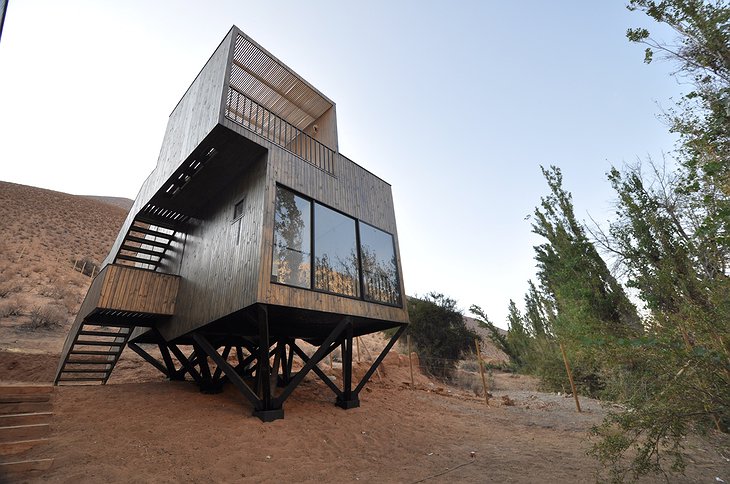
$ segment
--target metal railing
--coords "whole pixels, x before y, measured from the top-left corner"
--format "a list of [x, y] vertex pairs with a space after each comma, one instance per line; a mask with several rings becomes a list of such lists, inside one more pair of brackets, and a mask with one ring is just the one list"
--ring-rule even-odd
[[331, 149], [249, 98], [232, 86], [229, 86], [226, 107], [225, 116], [234, 122], [276, 144], [307, 162], [335, 177], [335, 165], [336, 153]]

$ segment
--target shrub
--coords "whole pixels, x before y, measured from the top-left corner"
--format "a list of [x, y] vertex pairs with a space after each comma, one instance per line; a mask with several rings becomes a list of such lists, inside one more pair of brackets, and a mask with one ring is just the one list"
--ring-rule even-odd
[[4, 301], [0, 303], [0, 318], [4, 318], [14, 316], [19, 316], [22, 312], [24, 310], [24, 306], [21, 301], [16, 299], [14, 300], [10, 300]]
[[415, 347], [425, 367], [430, 373], [439, 378], [447, 379], [452, 376], [457, 360], [470, 351], [474, 340], [477, 336], [467, 329], [462, 313], [456, 308], [456, 301], [441, 294], [430, 293], [423, 299], [409, 298], [409, 312], [410, 324], [407, 331], [412, 336]]
[[9, 281], [0, 283], [0, 298], [8, 298], [11, 294], [15, 293], [20, 292], [22, 288], [19, 284]]
[[52, 303], [41, 307], [40, 306], [34, 307], [30, 314], [30, 322], [29, 327], [32, 329], [51, 329], [62, 326], [66, 322], [67, 316], [67, 312], [62, 307]]

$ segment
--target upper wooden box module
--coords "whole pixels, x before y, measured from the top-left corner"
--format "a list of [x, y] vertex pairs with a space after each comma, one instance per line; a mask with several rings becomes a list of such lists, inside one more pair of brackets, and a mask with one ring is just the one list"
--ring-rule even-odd
[[[390, 185], [339, 153], [335, 103], [234, 26], [202, 69], [171, 113], [156, 167], [144, 183], [106, 262], [132, 265], [181, 277], [175, 315], [163, 324], [163, 335], [173, 336], [227, 316], [256, 303], [385, 321], [407, 322], [394, 210]], [[312, 213], [300, 238], [312, 238], [311, 246], [286, 249], [292, 252], [309, 250], [301, 264], [310, 282], [287, 280], [282, 268], [288, 263], [286, 254], [277, 251], [283, 240], [277, 219], [287, 196]], [[352, 228], [352, 251], [357, 281], [349, 283], [352, 288], [344, 290], [341, 276], [332, 276], [317, 258], [326, 244], [321, 238], [327, 216], [333, 228], [339, 221]], [[377, 282], [367, 274], [368, 248], [364, 245], [368, 240], [392, 245], [391, 288], [391, 297], [375, 297]]]

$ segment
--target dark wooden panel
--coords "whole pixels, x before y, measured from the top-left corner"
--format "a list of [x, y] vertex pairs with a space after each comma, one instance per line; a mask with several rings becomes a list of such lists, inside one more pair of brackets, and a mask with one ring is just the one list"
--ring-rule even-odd
[[[182, 279], [175, 316], [158, 328], [168, 340], [256, 302], [261, 255], [263, 212], [266, 176], [266, 156], [262, 155], [255, 161], [247, 161], [249, 167], [236, 178], [219, 180], [215, 198], [210, 202], [205, 218], [196, 223], [185, 238], [184, 250], [172, 251], [178, 254], [169, 263], [170, 267], [177, 266]], [[233, 220], [233, 208], [240, 200], [244, 200], [243, 215], [237, 221]], [[241, 162], [248, 159], [248, 154], [243, 152], [238, 155]]]

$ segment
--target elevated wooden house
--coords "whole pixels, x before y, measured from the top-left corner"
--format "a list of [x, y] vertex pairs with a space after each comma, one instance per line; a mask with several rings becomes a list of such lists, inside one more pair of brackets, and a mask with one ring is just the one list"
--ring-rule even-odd
[[[222, 41], [170, 115], [157, 166], [144, 183], [100, 273], [94, 279], [65, 344], [55, 383], [106, 382], [122, 350], [128, 345], [171, 379], [191, 378], [206, 392], [216, 393], [226, 381], [235, 385], [254, 407], [254, 414], [266, 421], [283, 417], [283, 403], [310, 370], [315, 373], [335, 392], [337, 404], [344, 408], [359, 406], [359, 391], [408, 324], [392, 196], [390, 185], [339, 153], [335, 103], [234, 26]], [[398, 331], [361, 381], [352, 381], [352, 343], [355, 336], [396, 327]], [[336, 386], [317, 365], [338, 347], [342, 349], [343, 375]], [[319, 348], [310, 356], [297, 345], [301, 339]], [[149, 344], [159, 347], [161, 360], [152, 356]], [[301, 369], [294, 371], [294, 355], [303, 361]]]

